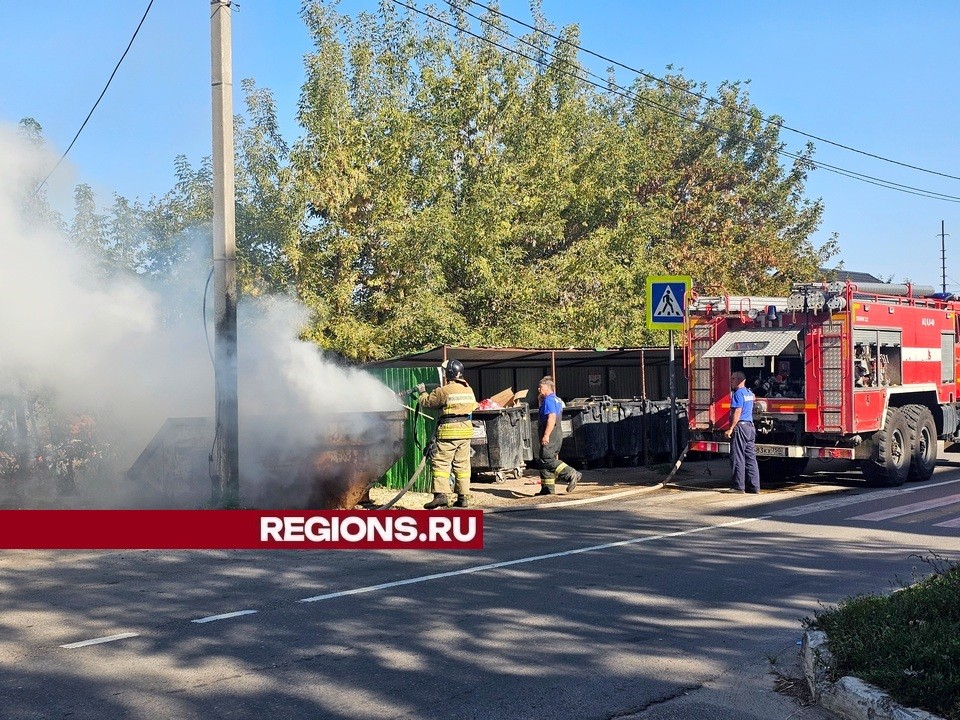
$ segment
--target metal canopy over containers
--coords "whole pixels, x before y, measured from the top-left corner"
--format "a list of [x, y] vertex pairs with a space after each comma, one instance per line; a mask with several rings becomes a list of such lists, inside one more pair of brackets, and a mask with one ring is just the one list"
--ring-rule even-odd
[[[653, 400], [669, 399], [669, 349], [661, 347], [603, 349], [470, 348], [451, 346], [438, 346], [416, 353], [368, 364], [366, 368], [415, 368], [438, 367], [446, 358], [455, 358], [465, 365], [465, 376], [479, 398], [488, 398], [509, 386], [518, 391], [527, 390], [526, 400], [531, 407], [537, 407], [537, 386], [542, 376], [551, 375], [555, 378], [559, 395], [565, 399], [605, 396], [616, 398], [645, 398]], [[679, 361], [675, 370], [677, 397], [687, 397], [687, 381]]]
[[[491, 473], [498, 481], [517, 474], [532, 460], [537, 439], [537, 386], [542, 376], [551, 375], [556, 379], [558, 395], [566, 401], [562, 422], [565, 439], [560, 458], [582, 467], [616, 463], [637, 464], [670, 457], [669, 384], [669, 348], [571, 349], [477, 348], [442, 346], [366, 366], [382, 377], [439, 366], [445, 359], [454, 358], [465, 364], [465, 376], [479, 399], [488, 398], [508, 388], [526, 392], [529, 416], [515, 408], [474, 412], [473, 470]], [[684, 404], [677, 402], [678, 448], [685, 444]], [[686, 379], [678, 363], [675, 378], [678, 397], [686, 397]], [[415, 447], [403, 459], [407, 466], [417, 460]], [[387, 474], [386, 481], [391, 487], [402, 481]]]

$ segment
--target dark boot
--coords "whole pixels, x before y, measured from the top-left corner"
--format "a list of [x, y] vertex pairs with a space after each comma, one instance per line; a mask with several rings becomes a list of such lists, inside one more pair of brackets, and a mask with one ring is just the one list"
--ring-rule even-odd
[[542, 484], [540, 491], [537, 494], [537, 496], [556, 495], [556, 488], [554, 484]]
[[453, 506], [457, 508], [469, 508], [469, 495], [459, 494], [456, 501]]
[[447, 495], [443, 493], [434, 493], [433, 499], [424, 505], [424, 509], [432, 509], [444, 507], [449, 507], [450, 503]]
[[576, 470], [571, 469], [568, 478], [568, 483], [566, 488], [566, 492], [569, 493], [573, 491], [576, 487], [578, 482], [582, 479], [582, 473]]

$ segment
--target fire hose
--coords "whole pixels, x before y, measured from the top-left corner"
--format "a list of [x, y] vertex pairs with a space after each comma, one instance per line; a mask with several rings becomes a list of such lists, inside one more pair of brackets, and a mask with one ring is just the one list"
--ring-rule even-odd
[[[394, 505], [413, 487], [425, 468], [427, 460], [435, 455], [437, 447], [436, 442], [436, 425], [424, 448], [417, 443], [417, 446], [423, 454], [420, 462], [414, 473], [398, 494], [385, 504], [377, 508], [379, 510], [385, 510], [389, 509]], [[422, 408], [419, 401], [418, 388], [414, 388], [398, 395], [402, 398], [416, 396], [414, 412], [415, 414], [414, 421], [414, 428], [416, 428], [422, 413]]]

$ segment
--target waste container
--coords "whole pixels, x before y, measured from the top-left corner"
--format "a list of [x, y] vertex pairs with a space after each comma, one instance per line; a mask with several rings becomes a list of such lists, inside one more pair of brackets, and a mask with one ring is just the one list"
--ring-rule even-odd
[[564, 437], [559, 456], [565, 462], [584, 468], [609, 461], [609, 448], [608, 425], [614, 417], [612, 402], [608, 396], [597, 396], [588, 398], [577, 398], [564, 405], [561, 421]]
[[[241, 419], [239, 436], [240, 464], [243, 471], [242, 496], [244, 507], [263, 509], [352, 509], [370, 486], [400, 457], [403, 451], [406, 411], [328, 413], [323, 415], [277, 416], [246, 416]], [[212, 491], [209, 455], [215, 433], [214, 417], [169, 418], [126, 473], [129, 479], [151, 490], [159, 507], [170, 509], [197, 508], [210, 502]]]
[[608, 425], [611, 461], [632, 466], [636, 466], [642, 461], [644, 452], [644, 438], [646, 422], [647, 402], [644, 398], [634, 398], [630, 399], [612, 399]]
[[526, 403], [513, 407], [474, 411], [472, 418], [473, 427], [471, 468], [473, 473], [492, 473], [497, 482], [503, 482], [509, 477], [520, 479], [527, 460], [532, 460], [532, 451], [529, 409]]
[[[650, 401], [647, 408], [645, 437], [647, 458], [651, 460], [660, 460], [677, 456], [687, 444], [689, 437], [689, 427], [687, 419], [687, 399], [677, 399], [675, 405], [675, 412], [671, 419], [670, 406], [670, 400]], [[671, 420], [676, 426], [676, 448], [671, 449]]]
[[539, 444], [540, 440], [537, 435], [538, 423], [538, 409], [530, 410], [528, 403], [521, 403], [517, 405], [523, 409], [527, 421], [521, 423], [521, 427], [523, 435], [523, 458], [525, 463], [532, 463], [536, 455], [536, 447], [534, 443]]

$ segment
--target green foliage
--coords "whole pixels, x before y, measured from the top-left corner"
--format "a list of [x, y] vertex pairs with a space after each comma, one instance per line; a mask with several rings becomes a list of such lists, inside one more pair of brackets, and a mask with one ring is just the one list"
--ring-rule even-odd
[[[77, 246], [97, 256], [106, 272], [125, 271], [166, 281], [177, 278], [184, 268], [184, 261], [198, 250], [195, 230], [209, 228], [212, 221], [212, 164], [206, 157], [194, 168], [184, 155], [174, 160], [175, 186], [163, 195], [142, 203], [115, 194], [113, 204], [103, 212], [97, 208], [95, 195], [89, 185], [79, 185], [75, 192], [74, 219], [67, 232]], [[292, 198], [296, 197], [286, 159], [288, 150], [279, 132], [274, 103], [271, 94], [248, 80], [243, 82], [247, 112], [246, 118], [237, 118], [236, 191], [236, 225], [238, 277], [242, 293], [251, 295], [285, 290], [290, 282], [288, 255], [296, 245], [302, 212]], [[200, 252], [210, 246], [206, 239]]]
[[854, 675], [882, 689], [907, 706], [923, 708], [951, 720], [960, 720], [960, 568], [936, 559], [929, 561], [937, 571], [931, 576], [888, 596], [861, 596], [842, 602], [838, 608], [818, 613], [814, 619], [805, 621], [806, 626], [824, 630], [827, 634], [836, 677]]
[[[531, 8], [537, 30], [515, 41], [500, 17], [490, 12], [478, 26], [455, 1], [439, 23], [383, 0], [376, 12], [347, 17], [329, 0], [307, 0], [301, 13], [315, 45], [307, 57], [298, 117], [303, 133], [290, 147], [281, 135], [272, 94], [249, 81], [243, 83], [246, 112], [237, 122], [236, 195], [238, 274], [243, 295], [291, 291], [313, 311], [303, 336], [342, 356], [363, 362], [443, 343], [506, 346], [622, 346], [664, 341], [644, 326], [644, 278], [650, 274], [690, 274], [700, 292], [770, 294], [785, 291], [792, 281], [809, 279], [836, 250], [835, 240], [817, 249], [808, 239], [821, 222], [822, 203], [804, 198], [804, 186], [813, 150], [809, 145], [789, 166], [781, 165], [778, 124], [765, 122], [740, 83], [722, 83], [716, 104], [698, 98], [708, 90], [675, 73], [666, 84], [639, 78], [628, 89], [594, 86], [577, 60], [578, 28], [552, 29], [535, 1]], [[196, 168], [179, 156], [174, 189], [144, 204], [116, 197], [113, 207], [98, 212], [88, 187], [78, 187], [72, 233], [79, 246], [99, 249], [112, 266], [162, 278], [174, 273], [188, 252], [184, 231], [210, 222], [212, 177], [209, 159]]]
[[[31, 227], [56, 231], [62, 231], [64, 227], [63, 218], [49, 204], [46, 185], [42, 184], [45, 172], [53, 168], [48, 168], [42, 171], [36, 167], [33, 172], [17, 179], [23, 184], [14, 190], [17, 196], [13, 199], [20, 209], [23, 220]], [[42, 148], [45, 144], [40, 123], [33, 118], [21, 118], [18, 129], [18, 135], [29, 147]]]
[[[806, 240], [819, 224], [823, 206], [802, 197], [811, 147], [789, 168], [780, 166], [778, 126], [765, 122], [737, 83], [720, 87], [720, 105], [709, 104], [675, 88], [703, 89], [676, 75], [668, 87], [637, 80], [630, 93], [601, 91], [585, 81], [576, 57], [577, 29], [563, 28], [557, 43], [534, 31], [521, 42], [510, 41], [495, 14], [487, 17], [477, 38], [431, 20], [421, 26], [414, 15], [382, 2], [378, 13], [349, 18], [335, 12], [331, 3], [307, 2], [303, 13], [316, 48], [308, 57], [299, 117], [305, 133], [291, 154], [297, 186], [308, 203], [309, 217], [291, 265], [298, 292], [317, 312], [312, 338], [358, 360], [386, 356], [441, 342], [500, 345], [619, 346], [650, 341], [643, 323], [644, 277], [651, 273], [692, 274], [701, 290], [764, 293], [785, 289], [792, 280], [811, 277], [835, 246], [816, 249]], [[446, 17], [451, 24], [467, 29], [466, 18], [454, 5]], [[535, 4], [535, 22], [548, 28]]]
[[299, 197], [288, 161], [288, 146], [280, 134], [274, 99], [268, 90], [257, 88], [253, 80], [244, 80], [242, 84], [247, 112], [246, 118], [237, 118], [236, 225], [238, 272], [243, 293], [254, 295], [285, 290], [292, 280], [288, 256], [297, 245], [303, 204]]

